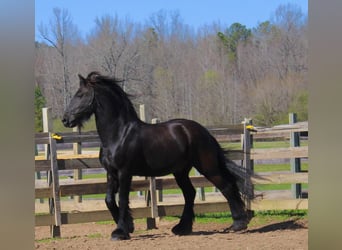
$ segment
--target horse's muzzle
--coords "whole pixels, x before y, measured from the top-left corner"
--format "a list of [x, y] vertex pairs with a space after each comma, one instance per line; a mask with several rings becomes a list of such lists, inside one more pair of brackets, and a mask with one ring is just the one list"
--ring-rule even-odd
[[69, 128], [73, 127], [72, 121], [71, 123], [70, 120], [66, 115], [64, 115], [61, 121], [62, 121], [62, 122], [65, 127], [69, 127]]

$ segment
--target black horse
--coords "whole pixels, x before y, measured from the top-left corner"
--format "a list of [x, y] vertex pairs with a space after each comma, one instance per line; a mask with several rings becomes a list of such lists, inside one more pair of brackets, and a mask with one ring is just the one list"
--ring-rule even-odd
[[[187, 235], [191, 233], [194, 217], [193, 207], [196, 192], [188, 176], [190, 170], [193, 166], [219, 189], [228, 201], [234, 222], [230, 228], [232, 232], [246, 229], [249, 221], [246, 210], [238, 189], [236, 177], [227, 168], [224, 153], [216, 140], [204, 127], [192, 120], [177, 119], [153, 125], [142, 122], [139, 118], [128, 96], [121, 88], [115, 78], [106, 77], [96, 72], [92, 72], [85, 78], [79, 75], [80, 87], [75, 94], [65, 112], [62, 121], [66, 127], [81, 126], [94, 112], [97, 130], [101, 141], [101, 146], [99, 158], [101, 163], [107, 172], [107, 190], [105, 202], [114, 220], [117, 224], [117, 228], [111, 234], [112, 240], [122, 240], [130, 238], [129, 234], [135, 230], [129, 207], [129, 193], [133, 175], [146, 176], [162, 176], [172, 173], [183, 194], [185, 201], [184, 209], [179, 223], [173, 227], [172, 232], [177, 235]], [[118, 206], [114, 197], [119, 192]]]

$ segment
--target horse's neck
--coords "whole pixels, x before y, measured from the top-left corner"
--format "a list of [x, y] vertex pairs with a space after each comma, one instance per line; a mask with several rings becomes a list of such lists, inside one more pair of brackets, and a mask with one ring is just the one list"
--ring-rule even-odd
[[141, 121], [134, 116], [118, 114], [115, 114], [109, 110], [106, 113], [106, 110], [102, 110], [102, 112], [95, 112], [95, 117], [97, 130], [103, 147], [107, 147], [114, 142], [119, 140], [126, 129], [133, 124], [137, 124]]

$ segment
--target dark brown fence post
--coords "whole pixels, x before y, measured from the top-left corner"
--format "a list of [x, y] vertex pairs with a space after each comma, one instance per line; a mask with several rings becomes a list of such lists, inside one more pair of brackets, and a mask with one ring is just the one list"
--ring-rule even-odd
[[[296, 173], [301, 171], [301, 159], [299, 158], [291, 158], [290, 160], [291, 168], [291, 172]], [[291, 132], [290, 137], [290, 147], [299, 147], [300, 145], [300, 136], [299, 132]], [[292, 194], [293, 198], [301, 198], [301, 185], [300, 183], [296, 183], [291, 185]], [[290, 113], [289, 116], [289, 124], [295, 124], [297, 121], [297, 115], [294, 113]]]
[[243, 159], [243, 166], [245, 169], [246, 176], [245, 179], [244, 197], [247, 211], [251, 215], [249, 216], [253, 216], [253, 212], [251, 208], [251, 200], [253, 196], [254, 198], [254, 187], [251, 182], [251, 176], [253, 175], [254, 169], [254, 160], [251, 159], [251, 148], [253, 148], [253, 136], [248, 128], [248, 126], [252, 125], [252, 120], [250, 119], [245, 118], [243, 123], [244, 125], [244, 132], [242, 145], [244, 154]]
[[[163, 201], [163, 191], [162, 189], [160, 190], [156, 190], [158, 198], [158, 201], [161, 202]], [[156, 124], [160, 122], [161, 121], [157, 118], [153, 118], [151, 121], [152, 124]]]
[[[153, 229], [157, 228], [156, 224], [156, 220], [159, 216], [158, 215], [157, 196], [156, 183], [156, 178], [154, 177], [149, 177], [150, 184], [148, 194], [149, 192], [148, 199], [148, 204], [150, 205], [151, 209], [151, 218], [147, 218], [147, 229]], [[156, 119], [152, 119], [151, 123], [155, 125], [158, 121], [158, 119], [154, 118]]]
[[[76, 154], [82, 154], [82, 143], [80, 142], [75, 142], [77, 143], [73, 143], [73, 153]], [[74, 180], [78, 180], [82, 179], [83, 175], [82, 169], [74, 169], [74, 174], [73, 176]], [[82, 201], [82, 195], [75, 195], [73, 197], [75, 201], [81, 203]], [[78, 132], [76, 133], [81, 134], [81, 128], [79, 127], [75, 127], [73, 130], [73, 132]]]
[[60, 229], [61, 223], [61, 212], [60, 199], [60, 195], [59, 176], [58, 171], [57, 156], [56, 143], [55, 139], [52, 138], [52, 135], [50, 131], [49, 136], [50, 155], [51, 167], [51, 171], [49, 171], [49, 186], [52, 187], [52, 193], [53, 197], [49, 200], [49, 212], [54, 215], [54, 225], [50, 225], [51, 236], [54, 237], [60, 237], [61, 235]]

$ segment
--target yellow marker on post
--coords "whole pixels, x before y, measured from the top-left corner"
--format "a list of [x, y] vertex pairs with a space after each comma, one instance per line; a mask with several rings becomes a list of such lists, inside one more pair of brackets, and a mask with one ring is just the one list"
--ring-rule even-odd
[[60, 140], [62, 139], [62, 136], [58, 135], [57, 133], [53, 133], [52, 136], [53, 139]]

